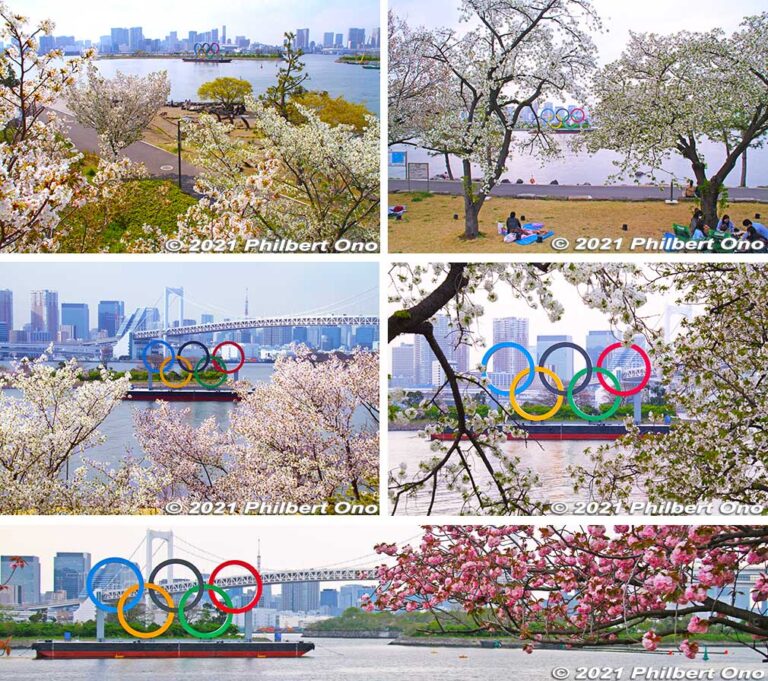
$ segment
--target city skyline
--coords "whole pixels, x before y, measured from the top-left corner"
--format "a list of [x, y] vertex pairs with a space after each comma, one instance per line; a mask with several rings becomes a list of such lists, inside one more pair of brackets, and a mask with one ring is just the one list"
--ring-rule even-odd
[[81, 6], [84, 11], [74, 14], [65, 6], [50, 0], [25, 0], [22, 6], [11, 3], [12, 9], [30, 17], [35, 23], [50, 18], [56, 25], [54, 35], [73, 35], [80, 39], [88, 39], [97, 44], [100, 36], [108, 34], [113, 27], [128, 28], [141, 26], [146, 37], [162, 39], [171, 32], [186, 36], [189, 31], [206, 31], [227, 25], [227, 36], [245, 35], [255, 42], [271, 45], [281, 45], [286, 30], [295, 32], [297, 28], [309, 28], [311, 39], [321, 43], [323, 33], [329, 31], [346, 33], [350, 27], [362, 27], [368, 31], [380, 25], [379, 3], [374, 0], [365, 0], [353, 3], [346, 0], [308, 0], [304, 2], [277, 0], [260, 0], [258, 12], [254, 12], [253, 4], [242, 0], [234, 0], [224, 5], [195, 5], [179, 0], [168, 0], [161, 4], [141, 0], [125, 5], [110, 5], [108, 9], [102, 3], [86, 2]]
[[[258, 520], [248, 516], [248, 525], [229, 523], [225, 526], [177, 524], [152, 529], [173, 529], [174, 534], [204, 549], [215, 558], [197, 559], [200, 570], [211, 569], [221, 561], [215, 556], [244, 560], [256, 565], [260, 546], [264, 571], [337, 566], [364, 566], [360, 558], [370, 557], [371, 566], [383, 563], [385, 557], [375, 555], [373, 545], [380, 542], [406, 542], [418, 536], [418, 527], [397, 525], [384, 528], [373, 539], [366, 525], [334, 522], [332, 536], [327, 523], [328, 532], [318, 531], [317, 518], [302, 518], [302, 525], [286, 524], [284, 518], [270, 518], [270, 527], [257, 525]], [[2, 555], [30, 555], [39, 557], [41, 585], [53, 584], [53, 558], [57, 552], [90, 552], [92, 564], [108, 556], [130, 557], [145, 536], [147, 527], [123, 522], [102, 525], [90, 524], [72, 524], [62, 525], [43, 523], [0, 525], [0, 536], [4, 536]], [[324, 588], [342, 583], [323, 581]], [[141, 550], [133, 559], [140, 563], [143, 555]], [[164, 559], [164, 549], [159, 549], [158, 562]], [[289, 533], [295, 540], [285, 541]], [[243, 541], [248, 534], [253, 541]]]
[[[497, 284], [495, 289], [498, 299], [494, 302], [489, 302], [480, 292], [476, 296], [477, 302], [483, 306], [484, 314], [472, 329], [484, 340], [483, 346], [469, 349], [469, 366], [472, 370], [480, 361], [485, 351], [493, 345], [493, 328], [494, 320], [509, 318], [522, 318], [528, 320], [530, 342], [534, 342], [538, 336], [553, 335], [570, 335], [576, 343], [583, 343], [589, 331], [612, 329], [608, 319], [601, 311], [589, 307], [584, 303], [575, 287], [565, 282], [560, 274], [555, 274], [551, 289], [555, 298], [562, 304], [564, 311], [561, 320], [551, 321], [546, 313], [539, 306], [535, 309], [519, 298], [513, 298], [510, 290], [506, 284]], [[671, 304], [670, 296], [651, 295], [644, 306], [639, 309], [639, 313], [651, 327], [660, 328], [663, 322], [665, 308]], [[402, 336], [394, 341], [391, 347], [413, 343], [413, 336]], [[397, 304], [389, 303], [386, 309], [388, 315], [400, 308]], [[698, 313], [694, 307], [693, 314]]]
[[[13, 320], [15, 329], [21, 329], [31, 318], [31, 295], [33, 291], [52, 291], [58, 293], [58, 305], [84, 303], [89, 306], [92, 329], [100, 301], [123, 301], [126, 315], [140, 307], [162, 307], [163, 292], [166, 286], [180, 287], [185, 289], [185, 318], [199, 318], [204, 314], [212, 314], [218, 320], [226, 318], [235, 319], [244, 317], [246, 287], [248, 291], [249, 317], [321, 312], [320, 308], [329, 307], [328, 312], [344, 311], [350, 314], [378, 314], [378, 266], [374, 263], [333, 263], [333, 278], [327, 276], [328, 269], [324, 264], [298, 263], [282, 265], [267, 263], [195, 263], [183, 265], [175, 263], [90, 263], [82, 266], [78, 280], [71, 279], [71, 266], [57, 263], [39, 265], [6, 263], [0, 275], [0, 290], [13, 290]], [[280, 296], [273, 280], [281, 275], [288, 278]], [[102, 287], [101, 281], [110, 281], [108, 287]], [[233, 287], [232, 280], [241, 282]], [[297, 277], [289, 278], [294, 271]]]

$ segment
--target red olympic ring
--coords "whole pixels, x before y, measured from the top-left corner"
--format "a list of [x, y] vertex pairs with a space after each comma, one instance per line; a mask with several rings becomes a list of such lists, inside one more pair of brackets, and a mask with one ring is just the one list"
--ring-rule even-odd
[[212, 590], [209, 594], [210, 599], [216, 608], [223, 612], [230, 614], [241, 614], [256, 607], [261, 598], [263, 591], [263, 581], [259, 571], [255, 569], [252, 565], [244, 561], [238, 560], [228, 560], [217, 566], [212, 572], [208, 580], [208, 584], [213, 585], [216, 577], [220, 571], [229, 566], [236, 566], [241, 567], [249, 571], [255, 579], [256, 583], [256, 593], [254, 597], [247, 605], [240, 608], [231, 608], [221, 604], [216, 593]]
[[[224, 369], [223, 373], [231, 375], [239, 371], [245, 363], [245, 353], [242, 347], [237, 343], [233, 341], [223, 341], [214, 348], [212, 355], [215, 356], [220, 349], [225, 346], [232, 346], [238, 349], [241, 356], [240, 362], [234, 369], [230, 370]], [[218, 368], [217, 371], [223, 371]]]
[[[631, 344], [631, 349], [635, 350], [640, 355], [644, 362], [645, 366], [646, 374], [640, 384], [631, 390], [623, 391], [616, 390], [607, 384], [602, 374], [598, 373], [598, 379], [601, 385], [609, 394], [620, 397], [630, 397], [642, 391], [648, 383], [652, 372], [650, 359], [648, 355], [642, 348], [635, 344]], [[623, 347], [623, 343], [618, 342], [605, 348], [599, 357], [596, 366], [600, 368], [605, 368], [601, 365], [609, 353], [616, 349]]]
[[[574, 108], [570, 113], [570, 119], [572, 123], [576, 124], [580, 124], [586, 121], [586, 112], [581, 108]], [[575, 115], [577, 111], [582, 115], [577, 121]]]

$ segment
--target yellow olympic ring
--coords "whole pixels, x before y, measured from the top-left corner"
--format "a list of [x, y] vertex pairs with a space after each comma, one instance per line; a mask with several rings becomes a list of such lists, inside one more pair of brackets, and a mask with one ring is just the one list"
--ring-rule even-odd
[[[563, 404], [564, 400], [564, 395], [558, 395], [555, 403], [551, 410], [542, 415], [533, 415], [526, 412], [518, 405], [515, 395], [515, 390], [519, 382], [529, 373], [529, 369], [524, 369], [517, 374], [512, 381], [509, 389], [510, 397], [510, 404], [513, 410], [522, 418], [532, 421], [544, 421], [552, 417], [559, 411]], [[536, 373], [544, 373], [554, 381], [558, 390], [563, 391], [564, 387], [560, 378], [551, 370], [537, 365], [535, 368]]]
[[188, 372], [189, 372], [187, 376], [183, 381], [176, 383], [172, 383], [167, 380], [164, 374], [164, 368], [172, 361], [172, 357], [169, 356], [164, 359], [159, 368], [159, 373], [160, 379], [165, 386], [174, 389], [187, 387], [194, 375], [192, 366], [190, 360], [182, 356], [178, 356], [179, 362], [185, 364]]
[[[140, 639], [149, 639], [157, 637], [161, 635], [167, 631], [173, 623], [174, 617], [173, 612], [169, 613], [165, 623], [158, 629], [152, 632], [141, 632], [131, 627], [126, 620], [124, 612], [124, 607], [127, 600], [132, 594], [138, 590], [138, 584], [134, 584], [125, 591], [120, 598], [117, 604], [117, 616], [120, 623], [125, 631]], [[174, 608], [174, 602], [171, 596], [164, 588], [152, 583], [145, 583], [145, 588], [156, 591], [162, 595], [170, 608]]]

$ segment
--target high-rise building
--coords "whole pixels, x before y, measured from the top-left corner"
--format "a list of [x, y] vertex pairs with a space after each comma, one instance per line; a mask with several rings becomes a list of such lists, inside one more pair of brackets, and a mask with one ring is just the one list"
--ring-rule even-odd
[[210, 31], [210, 42], [219, 42], [219, 32], [218, 28], [215, 28]]
[[308, 27], [303, 29], [297, 29], [295, 43], [295, 49], [308, 50], [310, 42], [309, 37], [309, 31]]
[[59, 310], [58, 293], [54, 291], [43, 290], [41, 291], [32, 291], [31, 296], [31, 332], [41, 338], [41, 334], [47, 334], [47, 340], [56, 341], [59, 327]]
[[127, 49], [129, 44], [129, 32], [127, 28], [111, 28], [111, 36], [112, 52], [119, 52], [123, 48]]
[[[445, 315], [438, 315], [433, 322], [434, 336], [450, 364], [455, 366], [456, 370], [463, 373], [467, 371], [469, 355], [467, 346], [463, 344], [456, 346], [455, 342], [456, 334], [455, 330], [450, 327], [449, 317]], [[436, 358], [423, 335], [417, 335], [415, 339], [414, 348], [416, 384], [421, 387], [432, 385], [433, 372], [432, 365]]]
[[227, 35], [226, 26], [227, 25], [223, 25], [222, 28], [221, 36], [221, 40], [222, 44], [226, 44], [227, 40], [226, 33]]
[[339, 349], [341, 346], [341, 331], [340, 327], [321, 327], [321, 335], [320, 350], [329, 351]]
[[108, 337], [115, 337], [125, 316], [124, 309], [124, 301], [100, 301], [98, 305], [98, 327], [99, 331], [105, 331]]
[[332, 48], [334, 44], [334, 32], [325, 32], [323, 40], [323, 48]]
[[55, 49], [56, 46], [54, 37], [49, 35], [42, 35], [39, 37], [38, 54], [47, 54]]
[[307, 327], [293, 327], [292, 332], [292, 342], [306, 345], [308, 341], [308, 331]]
[[10, 289], [0, 290], [0, 342], [8, 342], [10, 337], [10, 333], [13, 329], [13, 293]]
[[[546, 367], [555, 373], [563, 383], [564, 389], [574, 374], [574, 352], [572, 348], [560, 348], [554, 351], [547, 356], [545, 365], [540, 360], [548, 348], [553, 345], [560, 342], [572, 342], [572, 337], [564, 335], [541, 335], [537, 337], [537, 364]], [[549, 384], [552, 385], [552, 381], [548, 380]]]
[[410, 387], [414, 385], [415, 379], [415, 356], [413, 343], [392, 347], [392, 361], [391, 374], [393, 384], [403, 387]]
[[320, 607], [327, 607], [331, 609], [336, 609], [338, 606], [338, 592], [336, 589], [329, 588], [323, 589], [320, 593]]
[[68, 599], [78, 598], [85, 586], [86, 577], [91, 568], [91, 553], [59, 552], [54, 556], [54, 591], [64, 591]]
[[[529, 322], [528, 318], [507, 317], [493, 320], [493, 343], [514, 342], [527, 349], [529, 341]], [[513, 348], [505, 348], [494, 353], [489, 363], [492, 368], [493, 372], [506, 372], [515, 376], [521, 371], [528, 368], [528, 363], [521, 352]]]
[[[38, 556], [18, 556], [2, 555], [0, 559], [0, 583], [5, 584], [10, 592], [12, 604], [24, 604], [39, 603], [41, 599], [40, 576], [40, 564]], [[13, 565], [19, 558], [25, 565], [14, 570]]]
[[599, 357], [605, 348], [618, 341], [612, 330], [590, 330], [587, 335], [586, 342], [586, 351], [593, 365], [596, 367]]
[[376, 339], [376, 327], [370, 326], [362, 326], [355, 329], [354, 340], [354, 346], [361, 347], [369, 349], [373, 349], [373, 346]]
[[344, 37], [342, 33], [337, 33], [335, 36], [335, 40], [334, 47], [338, 48], [342, 48], [344, 43]]
[[373, 28], [370, 38], [370, 47], [375, 48], [380, 48], [380, 28]]
[[361, 28], [348, 28], [348, 47], [351, 49], [357, 49], [365, 47], [365, 29]]
[[319, 582], [299, 582], [295, 583], [282, 584], [281, 609], [296, 612], [311, 612], [319, 610]]
[[142, 50], [144, 41], [143, 31], [142, 27], [132, 27], [129, 31], [129, 37], [128, 41], [129, 51], [133, 52]]
[[352, 607], [359, 607], [363, 596], [373, 594], [374, 588], [357, 584], [350, 584], [341, 586], [338, 599], [338, 606], [342, 611]]
[[82, 303], [62, 303], [61, 322], [61, 326], [72, 326], [72, 331], [71, 338], [74, 340], [88, 340], [90, 327], [89, 312], [88, 304]]

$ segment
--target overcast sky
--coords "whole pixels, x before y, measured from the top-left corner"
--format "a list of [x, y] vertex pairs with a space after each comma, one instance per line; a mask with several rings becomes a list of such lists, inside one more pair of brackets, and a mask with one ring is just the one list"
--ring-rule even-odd
[[[593, 4], [602, 18], [608, 32], [594, 37], [599, 49], [601, 63], [606, 63], [618, 57], [627, 41], [629, 31], [648, 32], [705, 31], [720, 27], [729, 32], [737, 28], [743, 17], [760, 13], [766, 9], [765, 0], [696, 0], [692, 2], [673, 3], [668, 0], [593, 0]], [[458, 25], [458, 0], [390, 0], [389, 6], [397, 14], [408, 19], [412, 26], [423, 25], [429, 27]]]
[[97, 308], [99, 300], [124, 300], [126, 313], [140, 306], [157, 306], [162, 312], [164, 287], [183, 287], [185, 291], [185, 318], [199, 320], [201, 313], [213, 313], [216, 319], [243, 317], [246, 287], [249, 295], [249, 316], [333, 312], [345, 312], [349, 314], [378, 314], [378, 269], [375, 263], [306, 262], [282, 263], [190, 262], [79, 262], [59, 263], [45, 262], [3, 263], [0, 269], [0, 288], [14, 291], [14, 326], [19, 329], [30, 320], [30, 291], [44, 289], [58, 291], [60, 303], [88, 303], [92, 327], [96, 321]]
[[[70, 518], [65, 523], [38, 519], [31, 523], [21, 517], [12, 524], [0, 524], [0, 555], [35, 555], [41, 559], [41, 581], [43, 590], [50, 590], [53, 577], [53, 557], [57, 551], [91, 552], [93, 564], [106, 557], [130, 557], [143, 539], [147, 529], [175, 531], [175, 557], [188, 559], [205, 572], [210, 572], [221, 560], [238, 559], [256, 564], [260, 539], [263, 570], [337, 566], [366, 567], [384, 563], [384, 558], [374, 555], [373, 545], [383, 541], [400, 543], [422, 535], [416, 523], [389, 523], [385, 526], [374, 519], [356, 518], [356, 522], [337, 518], [269, 518], [269, 527], [260, 527], [261, 519], [250, 517], [224, 520], [219, 517], [202, 522], [194, 518], [160, 519], [148, 525], [134, 518], [101, 518], [85, 523]], [[143, 567], [145, 551], [143, 544], [133, 559]], [[156, 563], [166, 558], [163, 547], [156, 555]], [[236, 568], [228, 568], [224, 575], [238, 574]], [[186, 574], [185, 568], [177, 568], [181, 577]], [[191, 554], [185, 541], [196, 548]], [[205, 554], [214, 554], [208, 561]]]
[[243, 35], [254, 41], [269, 44], [281, 44], [284, 31], [310, 28], [310, 40], [322, 41], [322, 32], [344, 33], [345, 38], [350, 27], [365, 28], [367, 34], [380, 24], [379, 3], [375, 0], [228, 0], [221, 2], [206, 0], [80, 0], [74, 4], [60, 0], [7, 0], [11, 9], [37, 21], [49, 18], [56, 23], [55, 35], [74, 35], [78, 39], [98, 40], [100, 36], [109, 34], [112, 27], [130, 27], [141, 26], [145, 37], [162, 39], [172, 31], [177, 31], [180, 37], [191, 31], [203, 32], [226, 25], [228, 38]]

